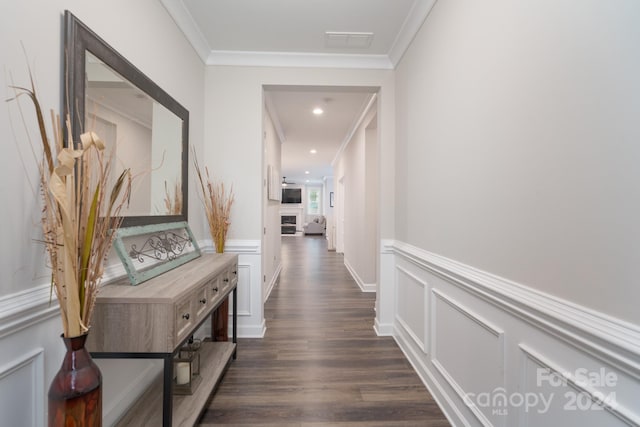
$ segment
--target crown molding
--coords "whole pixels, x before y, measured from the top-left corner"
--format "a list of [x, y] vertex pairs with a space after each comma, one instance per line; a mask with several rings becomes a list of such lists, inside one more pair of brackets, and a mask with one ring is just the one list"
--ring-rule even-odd
[[429, 14], [437, 0], [415, 0], [411, 10], [404, 22], [388, 54], [369, 55], [365, 54], [336, 54], [297, 52], [274, 52], [230, 51], [212, 50], [209, 44], [182, 0], [159, 0], [199, 56], [206, 65], [251, 66], [317, 68], [377, 69], [391, 70], [395, 68]]
[[394, 69], [397, 66], [406, 51], [418, 32], [431, 11], [437, 0], [416, 0], [413, 6], [401, 28], [389, 52], [388, 57]]
[[393, 69], [393, 66], [387, 55], [367, 55], [361, 54], [355, 55], [294, 52], [262, 52], [240, 51], [218, 51], [212, 50], [206, 61], [206, 65], [249, 66], [264, 66], [268, 67], [333, 68], [366, 69]]
[[183, 33], [198, 55], [206, 65], [211, 49], [205, 37], [202, 33], [182, 0], [160, 0], [160, 1], [174, 21], [178, 27]]
[[263, 90], [265, 101], [265, 105], [268, 113], [271, 119], [281, 144], [283, 144], [287, 141], [282, 127], [281, 122], [274, 105], [271, 94], [263, 88]]
[[377, 99], [377, 93], [373, 93], [368, 99], [364, 101], [360, 114], [357, 118], [353, 123], [350, 129], [336, 153], [331, 163], [331, 167], [335, 167], [340, 157], [348, 145], [351, 141], [355, 133], [371, 110], [372, 107]]

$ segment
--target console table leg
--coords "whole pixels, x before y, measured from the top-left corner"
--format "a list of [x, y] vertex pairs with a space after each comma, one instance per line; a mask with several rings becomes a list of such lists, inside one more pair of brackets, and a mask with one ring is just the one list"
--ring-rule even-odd
[[[232, 311], [233, 309], [232, 317], [233, 315], [232, 322], [232, 342], [237, 345], [237, 287], [233, 289], [233, 304]], [[233, 360], [235, 360], [237, 356], [237, 346], [233, 353]]]
[[163, 384], [163, 427], [171, 427], [172, 423], [173, 389], [173, 354], [168, 354], [164, 357]]

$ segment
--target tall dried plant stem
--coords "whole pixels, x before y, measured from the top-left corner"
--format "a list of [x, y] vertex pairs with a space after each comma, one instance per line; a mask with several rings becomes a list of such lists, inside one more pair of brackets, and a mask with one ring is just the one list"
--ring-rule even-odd
[[221, 253], [224, 251], [224, 247], [230, 223], [231, 208], [234, 201], [233, 189], [232, 186], [227, 194], [224, 183], [214, 183], [209, 174], [208, 168], [205, 167], [206, 180], [203, 176], [194, 151], [194, 164], [201, 189], [203, 203], [209, 227], [210, 233], [216, 249], [216, 252]]
[[[41, 220], [45, 246], [49, 256], [52, 269], [52, 286], [58, 299], [65, 337], [78, 336], [88, 331], [101, 278], [103, 274], [103, 265], [113, 242], [114, 234], [110, 231], [121, 224], [120, 211], [129, 198], [131, 186], [131, 175], [128, 169], [122, 172], [109, 192], [109, 187], [112, 159], [104, 156], [105, 145], [93, 132], [81, 135], [80, 147], [76, 149], [73, 141], [69, 139], [64, 149], [60, 118], [51, 112], [55, 144], [53, 148], [47, 135], [39, 102], [32, 81], [30, 89], [15, 86], [16, 98], [26, 94], [34, 104], [45, 157], [39, 165], [40, 179], [40, 188], [43, 204]], [[70, 121], [67, 116], [66, 125], [70, 135]]]

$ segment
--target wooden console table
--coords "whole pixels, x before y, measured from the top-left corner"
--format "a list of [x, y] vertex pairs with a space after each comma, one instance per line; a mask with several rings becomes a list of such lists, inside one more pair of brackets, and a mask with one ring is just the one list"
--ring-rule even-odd
[[[194, 425], [232, 358], [236, 358], [237, 326], [237, 254], [204, 254], [198, 258], [137, 286], [131, 286], [126, 278], [101, 287], [96, 302], [92, 329], [87, 341], [87, 347], [94, 358], [147, 358], [164, 359], [163, 374], [138, 400], [118, 423], [124, 426], [190, 426]], [[233, 298], [232, 342], [219, 342], [203, 341], [201, 349], [200, 373], [202, 380], [193, 395], [173, 396], [173, 359], [178, 350], [232, 292]]]

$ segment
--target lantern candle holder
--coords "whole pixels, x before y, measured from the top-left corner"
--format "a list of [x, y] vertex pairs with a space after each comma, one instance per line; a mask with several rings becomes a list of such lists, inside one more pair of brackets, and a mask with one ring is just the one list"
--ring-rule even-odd
[[201, 341], [196, 339], [190, 338], [187, 344], [180, 348], [177, 355], [174, 359], [174, 394], [183, 395], [191, 395], [196, 390], [202, 379], [200, 375], [200, 353]]

